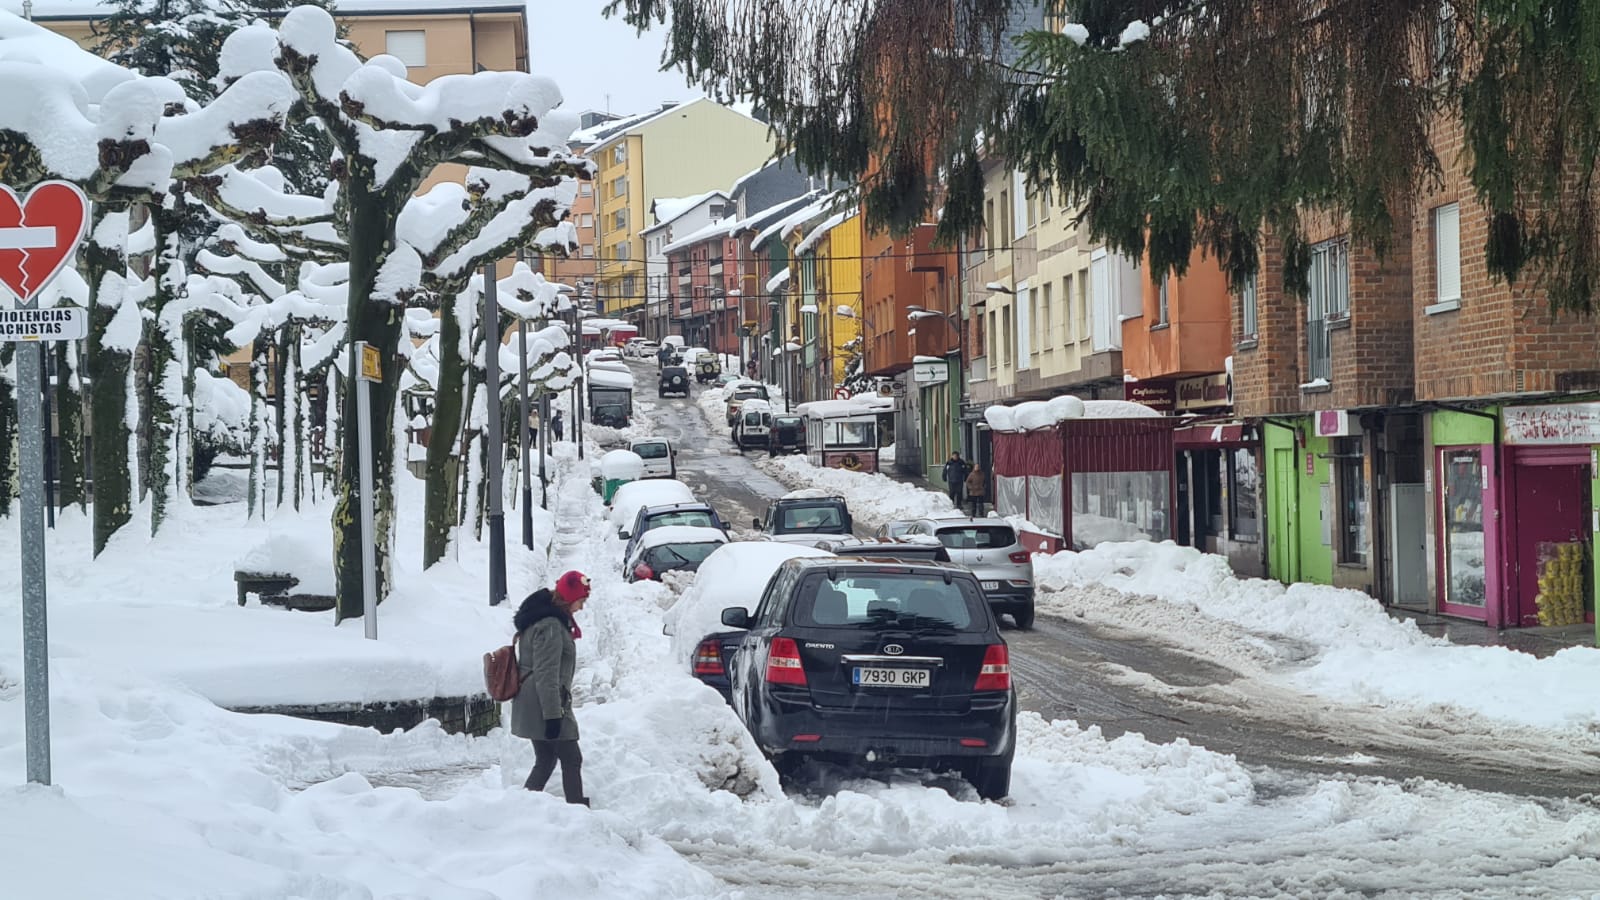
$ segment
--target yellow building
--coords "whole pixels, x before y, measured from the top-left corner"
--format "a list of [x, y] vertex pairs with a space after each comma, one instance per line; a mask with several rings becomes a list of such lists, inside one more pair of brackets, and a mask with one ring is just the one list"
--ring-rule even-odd
[[646, 254], [641, 231], [653, 224], [647, 217], [652, 204], [659, 198], [686, 197], [724, 189], [742, 174], [759, 167], [772, 157], [774, 146], [765, 124], [703, 97], [613, 124], [587, 153], [595, 165], [597, 261], [596, 294], [602, 315], [640, 320], [645, 312]]
[[[826, 232], [817, 245], [817, 255], [820, 261], [822, 287], [819, 298], [821, 318], [830, 351], [833, 387], [842, 386], [848, 375], [847, 366], [859, 353], [861, 294], [862, 217], [858, 208]], [[841, 314], [840, 306], [849, 307], [849, 314]]]

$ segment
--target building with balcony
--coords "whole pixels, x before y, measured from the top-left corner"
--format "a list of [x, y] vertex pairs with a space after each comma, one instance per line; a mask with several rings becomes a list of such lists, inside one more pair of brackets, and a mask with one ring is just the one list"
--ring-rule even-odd
[[[672, 307], [672, 297], [689, 287], [690, 270], [687, 264], [679, 265], [670, 262], [665, 248], [682, 238], [723, 220], [731, 214], [732, 205], [727, 195], [719, 190], [687, 198], [660, 198], [651, 204], [651, 215], [656, 223], [639, 233], [645, 245], [646, 265], [644, 335], [658, 341], [668, 334], [680, 334], [679, 312]], [[689, 335], [684, 334], [686, 340], [694, 341]]]
[[647, 252], [641, 233], [648, 225], [648, 211], [657, 198], [689, 197], [725, 188], [738, 173], [749, 172], [773, 157], [773, 144], [765, 123], [703, 97], [683, 104], [669, 104], [654, 112], [602, 126], [589, 155], [596, 165], [598, 256], [596, 297], [601, 314], [641, 323], [647, 310], [646, 275]]

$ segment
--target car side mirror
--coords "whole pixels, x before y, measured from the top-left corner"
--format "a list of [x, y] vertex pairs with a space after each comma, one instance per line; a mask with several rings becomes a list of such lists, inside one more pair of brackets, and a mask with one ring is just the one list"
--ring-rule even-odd
[[752, 519], [752, 528], [756, 530], [763, 530], [763, 522], [761, 518], [757, 517]]
[[631, 533], [625, 530], [621, 530], [619, 533], [619, 538], [625, 540], [631, 539]]
[[720, 618], [721, 624], [730, 628], [747, 629], [751, 626], [751, 619], [748, 610], [742, 607], [730, 607], [722, 610]]

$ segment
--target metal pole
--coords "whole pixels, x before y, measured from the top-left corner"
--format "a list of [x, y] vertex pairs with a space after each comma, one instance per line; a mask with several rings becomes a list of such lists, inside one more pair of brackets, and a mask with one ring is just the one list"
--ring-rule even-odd
[[[357, 377], [357, 389], [359, 476], [363, 601], [364, 634], [366, 639], [377, 640], [377, 613], [373, 479], [372, 464], [372, 435], [370, 385], [365, 378]], [[360, 366], [362, 343], [354, 345], [356, 366]]]
[[46, 526], [52, 529], [55, 527], [55, 462], [52, 407], [52, 384], [49, 375], [50, 364], [54, 357], [53, 346], [48, 348], [40, 347], [40, 365], [42, 392], [42, 418], [44, 435], [43, 466]]
[[[518, 318], [519, 354], [520, 458], [522, 469], [521, 519], [522, 523], [522, 542], [526, 548], [533, 549], [533, 519], [531, 509], [531, 493], [529, 455], [530, 449], [528, 375], [527, 346], [527, 319]], [[542, 439], [539, 444], [541, 472], [543, 468], [543, 457], [546, 446]], [[543, 414], [541, 414], [541, 431], [543, 424]]]
[[[550, 408], [550, 396], [548, 392], [541, 389], [540, 402], [540, 436], [539, 443], [541, 448], [547, 447], [550, 436], [550, 431], [548, 423]], [[542, 451], [539, 458], [539, 475], [541, 486], [541, 509], [548, 509], [548, 480], [546, 468], [546, 455]], [[530, 536], [528, 545], [531, 549], [531, 497], [524, 522], [528, 524]], [[526, 489], [531, 493], [531, 485]]]
[[[21, 488], [21, 578], [23, 625], [26, 768], [29, 783], [51, 784], [48, 655], [43, 479], [39, 476], [44, 470], [40, 359], [44, 348], [41, 342], [25, 341], [16, 346], [18, 387]], [[33, 309], [37, 303], [18, 300], [18, 309]]]
[[484, 265], [484, 305], [482, 319], [485, 342], [486, 383], [488, 387], [488, 403], [486, 437], [486, 454], [488, 466], [488, 520], [490, 536], [490, 605], [498, 605], [506, 599], [506, 571], [503, 496], [503, 443], [499, 351], [501, 347], [495, 262], [491, 261]]

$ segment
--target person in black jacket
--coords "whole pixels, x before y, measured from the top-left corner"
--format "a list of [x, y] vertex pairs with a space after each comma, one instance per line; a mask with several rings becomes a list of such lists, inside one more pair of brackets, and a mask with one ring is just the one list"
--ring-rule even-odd
[[555, 410], [551, 419], [550, 425], [555, 441], [560, 441], [564, 439], [564, 424], [561, 410]]
[[970, 467], [962, 458], [959, 452], [953, 452], [942, 468], [942, 475], [947, 487], [948, 494], [958, 512], [962, 505], [966, 478], [970, 472]]
[[589, 578], [573, 570], [560, 577], [554, 590], [540, 589], [526, 597], [515, 616], [521, 684], [513, 701], [511, 730], [514, 735], [532, 740], [536, 762], [525, 783], [527, 789], [541, 792], [560, 762], [564, 795], [568, 803], [590, 805], [583, 789], [578, 724], [572, 712], [572, 684], [575, 668], [575, 641], [582, 634], [572, 615], [582, 609], [590, 592]]

